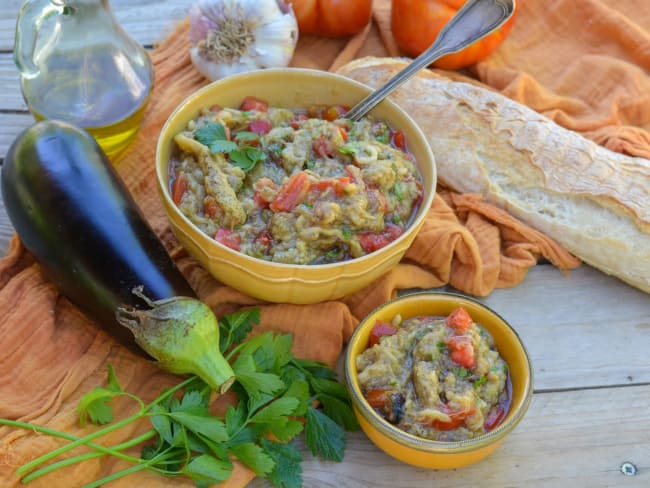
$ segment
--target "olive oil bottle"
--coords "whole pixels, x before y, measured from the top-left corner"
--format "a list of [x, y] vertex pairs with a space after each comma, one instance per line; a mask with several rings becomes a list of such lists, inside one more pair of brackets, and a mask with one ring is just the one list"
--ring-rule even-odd
[[130, 38], [115, 20], [107, 0], [28, 0], [22, 5], [17, 22], [14, 58], [21, 75], [21, 86], [24, 99], [35, 118], [64, 120], [88, 131], [95, 139], [109, 157], [114, 158], [131, 142], [140, 127], [153, 85], [153, 70], [147, 54], [143, 47]]

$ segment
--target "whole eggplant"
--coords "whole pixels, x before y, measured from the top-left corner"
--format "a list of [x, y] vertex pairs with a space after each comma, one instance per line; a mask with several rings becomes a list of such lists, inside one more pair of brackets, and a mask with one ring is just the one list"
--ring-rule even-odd
[[117, 323], [116, 314], [118, 306], [128, 305], [140, 309], [149, 307], [131, 291], [138, 286], [152, 301], [178, 296], [196, 297], [195, 294], [147, 222], [124, 184], [99, 146], [86, 131], [61, 121], [47, 120], [35, 123], [18, 135], [10, 147], [2, 168], [1, 183], [2, 193], [8, 216], [23, 244], [33, 255], [59, 290], [90, 318], [123, 344], [139, 354], [147, 355], [136, 343], [130, 330]]

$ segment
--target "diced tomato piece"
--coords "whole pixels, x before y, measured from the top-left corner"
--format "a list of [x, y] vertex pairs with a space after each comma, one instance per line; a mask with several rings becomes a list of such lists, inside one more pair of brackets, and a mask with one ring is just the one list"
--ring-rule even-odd
[[181, 201], [183, 196], [187, 190], [189, 186], [188, 180], [185, 174], [181, 173], [173, 181], [171, 189], [171, 193], [172, 199], [176, 205], [179, 205]]
[[460, 332], [466, 331], [473, 323], [473, 319], [465, 309], [460, 307], [453, 311], [446, 317], [445, 322], [447, 326]]
[[237, 251], [239, 251], [241, 244], [241, 239], [240, 235], [230, 229], [218, 228], [215, 234], [214, 239], [225, 246]]
[[214, 197], [210, 196], [205, 196], [203, 203], [203, 211], [206, 216], [213, 218], [221, 213], [221, 209]]
[[472, 368], [475, 363], [475, 356], [473, 344], [471, 338], [465, 335], [460, 335], [456, 336], [452, 336], [447, 338], [445, 342], [449, 350], [451, 360], [463, 367], [468, 368]]
[[310, 181], [308, 176], [305, 172], [301, 171], [288, 178], [280, 188], [275, 198], [270, 204], [270, 209], [276, 212], [288, 212], [304, 201], [308, 194], [310, 187]]
[[268, 207], [273, 198], [272, 196], [272, 192], [267, 191], [267, 189], [275, 189], [275, 184], [270, 178], [266, 177], [262, 177], [255, 181], [254, 186], [254, 193], [253, 200], [260, 208], [264, 208]]
[[264, 101], [260, 99], [252, 96], [245, 97], [240, 106], [240, 110], [245, 111], [251, 111], [268, 112], [268, 104]]
[[502, 421], [505, 417], [506, 411], [504, 404], [499, 404], [492, 408], [489, 412], [484, 422], [484, 427], [486, 431], [490, 431], [497, 427]]
[[368, 347], [371, 347], [379, 343], [381, 337], [385, 336], [389, 336], [393, 335], [397, 333], [397, 329], [390, 324], [383, 321], [377, 320], [374, 325], [369, 337]]
[[259, 246], [265, 249], [265, 252], [269, 252], [268, 251], [271, 245], [272, 239], [272, 238], [269, 232], [265, 231], [258, 233], [254, 240], [254, 243]]
[[330, 139], [324, 135], [321, 134], [317, 139], [313, 141], [312, 146], [315, 153], [318, 157], [332, 157], [335, 153], [335, 149], [334, 145]]
[[473, 407], [461, 410], [452, 410], [449, 406], [442, 404], [440, 410], [444, 413], [448, 415], [450, 419], [449, 421], [445, 421], [438, 419], [431, 420], [429, 423], [430, 426], [439, 430], [451, 430], [462, 426], [467, 418], [475, 412], [475, 408]]
[[358, 237], [360, 245], [366, 253], [370, 253], [382, 248], [399, 237], [403, 232], [402, 228], [394, 224], [388, 223], [382, 232], [367, 231], [359, 233]]
[[405, 133], [402, 131], [396, 131], [393, 136], [393, 145], [397, 148], [403, 150], [401, 151], [406, 151], [407, 148], [406, 137]]
[[379, 409], [384, 410], [390, 407], [391, 403], [391, 398], [392, 390], [381, 388], [372, 388], [365, 391], [365, 397], [371, 407]]
[[312, 183], [310, 189], [320, 192], [324, 192], [330, 189], [337, 195], [341, 196], [345, 193], [345, 189], [350, 183], [350, 179], [346, 176], [347, 177], [331, 178], [325, 178]]
[[332, 121], [336, 120], [340, 118], [349, 111], [349, 107], [341, 105], [334, 105], [328, 107], [321, 112], [321, 118], [328, 121]]
[[308, 120], [309, 117], [305, 114], [297, 114], [293, 116], [294, 117], [290, 120], [289, 125], [295, 130], [299, 129], [300, 123], [301, 122], [307, 120]]
[[266, 134], [271, 131], [272, 125], [270, 121], [266, 119], [257, 119], [249, 122], [248, 126], [248, 130], [257, 134], [262, 135]]

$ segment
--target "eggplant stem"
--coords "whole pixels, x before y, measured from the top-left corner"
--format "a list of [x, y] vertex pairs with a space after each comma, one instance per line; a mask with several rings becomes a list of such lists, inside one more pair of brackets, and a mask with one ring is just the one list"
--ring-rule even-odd
[[144, 301], [150, 308], [154, 308], [155, 306], [155, 302], [153, 301], [144, 294], [144, 287], [141, 285], [137, 286], [132, 289], [132, 294], [133, 294]]

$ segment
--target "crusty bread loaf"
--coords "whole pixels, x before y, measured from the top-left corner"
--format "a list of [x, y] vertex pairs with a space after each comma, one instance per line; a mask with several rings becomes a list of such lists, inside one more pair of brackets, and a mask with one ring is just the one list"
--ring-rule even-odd
[[[538, 113], [487, 88], [449, 80], [423, 69], [390, 97], [414, 118], [426, 135], [436, 158], [438, 177], [443, 183], [460, 192], [481, 194], [485, 199], [499, 205], [524, 222], [558, 241], [583, 261], [650, 294], [650, 160], [631, 157], [610, 151], [574, 132], [565, 129]], [[375, 88], [383, 84], [403, 67], [407, 61], [394, 58], [361, 58], [341, 67], [340, 73]]]

